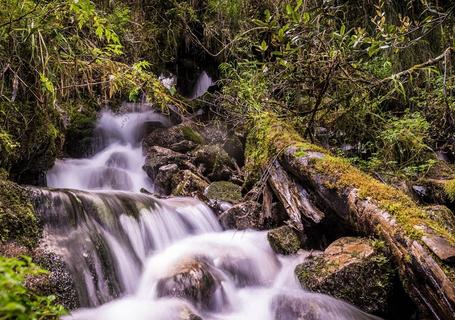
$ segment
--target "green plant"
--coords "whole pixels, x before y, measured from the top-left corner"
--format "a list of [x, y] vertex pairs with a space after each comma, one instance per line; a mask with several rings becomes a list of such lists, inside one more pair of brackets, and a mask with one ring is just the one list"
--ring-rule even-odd
[[418, 113], [411, 113], [399, 118], [392, 118], [386, 122], [383, 131], [379, 134], [378, 139], [379, 146], [378, 149], [378, 155], [382, 160], [382, 164], [393, 168], [395, 167], [402, 168], [413, 165], [422, 165], [428, 160], [431, 155], [431, 151], [427, 144], [429, 137], [429, 123]]
[[55, 296], [42, 296], [28, 289], [25, 285], [27, 278], [43, 275], [47, 272], [40, 268], [32, 262], [30, 257], [24, 257], [20, 259], [0, 257], [0, 319], [34, 320], [57, 319], [66, 312], [63, 307], [55, 303]]

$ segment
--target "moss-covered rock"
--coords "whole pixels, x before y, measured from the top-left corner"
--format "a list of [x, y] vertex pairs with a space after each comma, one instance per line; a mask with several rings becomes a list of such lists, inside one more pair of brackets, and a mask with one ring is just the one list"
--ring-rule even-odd
[[271, 247], [276, 253], [285, 255], [294, 254], [300, 249], [300, 241], [298, 236], [292, 228], [288, 226], [283, 226], [270, 230], [267, 234], [267, 238]]
[[14, 241], [27, 247], [33, 247], [37, 242], [42, 230], [26, 189], [8, 180], [0, 179], [0, 242], [3, 243], [11, 241]]
[[192, 153], [194, 160], [196, 164], [201, 166], [202, 171], [210, 180], [215, 181], [224, 180], [228, 180], [232, 177], [234, 165], [230, 157], [224, 149], [219, 145], [202, 145]]
[[96, 120], [97, 120], [95, 111], [90, 113], [76, 113], [71, 117], [69, 125], [66, 131], [65, 138], [64, 151], [69, 157], [74, 158], [78, 158], [85, 157], [91, 155], [93, 146], [94, 132], [96, 125]]
[[208, 185], [208, 182], [201, 177], [189, 170], [182, 170], [173, 176], [172, 180], [173, 189], [171, 194], [174, 196], [201, 196]]
[[254, 201], [249, 200], [235, 205], [221, 214], [220, 221], [223, 226], [228, 229], [235, 229], [239, 230], [250, 229], [262, 229], [265, 227], [261, 222], [261, 205]]
[[381, 314], [387, 313], [393, 287], [394, 273], [388, 258], [378, 249], [380, 246], [367, 239], [347, 237], [338, 239], [327, 248], [322, 255], [313, 258], [297, 266], [295, 272], [302, 286], [310, 290], [331, 295], [349, 302], [357, 306], [368, 313]]
[[228, 181], [217, 181], [210, 184], [205, 191], [205, 194], [209, 199], [229, 202], [234, 204], [239, 202], [242, 198], [241, 190], [241, 186], [240, 186]]
[[186, 152], [192, 150], [205, 141], [199, 132], [195, 124], [191, 122], [185, 122], [183, 123], [172, 127], [154, 130], [145, 137], [143, 141], [143, 146], [146, 151], [153, 146], [158, 146], [167, 148], [177, 152]]
[[179, 167], [186, 168], [185, 163], [189, 158], [185, 155], [163, 147], [157, 146], [153, 146], [147, 150], [146, 155], [146, 159], [143, 168], [144, 170], [151, 179], [155, 179], [160, 167], [165, 166], [171, 164], [177, 164]]

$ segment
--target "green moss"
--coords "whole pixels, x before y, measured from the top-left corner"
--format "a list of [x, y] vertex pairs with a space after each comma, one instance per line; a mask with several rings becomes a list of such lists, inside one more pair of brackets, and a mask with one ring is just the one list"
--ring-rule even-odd
[[189, 126], [184, 126], [181, 128], [182, 132], [182, 133], [185, 139], [196, 143], [199, 144], [203, 144], [204, 142], [204, 140], [202, 136], [195, 130]]
[[308, 143], [289, 125], [278, 120], [273, 113], [264, 112], [256, 115], [252, 118], [253, 128], [248, 135], [245, 149], [246, 163], [245, 167], [247, 175], [247, 179], [253, 181], [258, 179], [261, 173], [267, 166], [273, 158], [280, 154], [287, 147], [292, 146], [297, 148], [297, 154], [301, 156], [305, 155], [307, 151], [312, 151], [327, 152], [327, 150], [315, 145]]
[[440, 234], [447, 238], [450, 242], [455, 244], [455, 239], [454, 235], [447, 231], [444, 226], [430, 218], [425, 210], [417, 205], [412, 199], [401, 191], [388, 185], [384, 184], [362, 172], [358, 169], [349, 164], [346, 160], [328, 155], [314, 161], [314, 168], [331, 179], [326, 183], [326, 187], [340, 191], [347, 188], [353, 188], [358, 189], [359, 196], [364, 199], [369, 198], [376, 202], [380, 208], [387, 211], [395, 217], [406, 234], [415, 239], [419, 239], [423, 234], [414, 228], [416, 225], [423, 224], [428, 226]]
[[29, 200], [24, 189], [16, 184], [9, 181], [0, 179], [0, 242], [4, 243], [10, 241], [16, 241], [28, 247], [33, 247], [36, 243], [40, 234], [40, 227], [32, 205]]
[[446, 181], [444, 184], [444, 191], [446, 194], [449, 200], [453, 202], [455, 201], [455, 179], [453, 179]]
[[238, 203], [242, 198], [241, 187], [231, 182], [227, 181], [218, 181], [210, 184], [206, 191], [206, 196], [210, 199], [225, 201], [232, 203]]

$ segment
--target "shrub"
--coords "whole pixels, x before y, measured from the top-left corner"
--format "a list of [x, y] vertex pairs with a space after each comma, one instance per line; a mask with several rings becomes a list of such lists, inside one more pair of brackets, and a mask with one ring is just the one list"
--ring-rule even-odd
[[51, 319], [56, 319], [65, 313], [65, 309], [61, 306], [54, 303], [55, 296], [41, 296], [26, 288], [25, 283], [27, 277], [40, 275], [47, 272], [41, 269], [36, 265], [32, 263], [30, 257], [25, 257], [19, 259], [0, 257], [0, 319], [32, 320]]

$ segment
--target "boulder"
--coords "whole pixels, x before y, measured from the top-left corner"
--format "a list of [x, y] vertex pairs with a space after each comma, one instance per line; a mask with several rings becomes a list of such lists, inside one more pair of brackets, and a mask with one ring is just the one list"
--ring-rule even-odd
[[234, 173], [233, 170], [235, 166], [229, 155], [224, 150], [220, 145], [204, 145], [196, 149], [192, 154], [193, 155], [195, 164], [201, 167], [201, 170], [203, 174], [213, 181], [228, 180], [232, 177]]
[[228, 229], [236, 229], [240, 230], [249, 229], [262, 229], [265, 227], [260, 223], [261, 211], [261, 205], [254, 201], [249, 200], [235, 205], [226, 211], [222, 213], [220, 217], [220, 221], [223, 226]]
[[143, 167], [144, 170], [151, 179], [155, 179], [158, 173], [160, 167], [165, 166], [171, 164], [177, 164], [181, 168], [187, 168], [192, 165], [187, 162], [188, 158], [187, 156], [169, 149], [158, 146], [154, 146], [147, 149], [145, 163]]
[[316, 292], [328, 294], [356, 305], [365, 312], [377, 314], [386, 314], [393, 289], [394, 272], [388, 258], [376, 248], [371, 240], [361, 238], [345, 237], [335, 241], [325, 250], [323, 254], [307, 261], [297, 266], [295, 272], [303, 287]]
[[161, 194], [168, 195], [172, 192], [172, 184], [174, 175], [176, 175], [179, 171], [178, 165], [174, 163], [170, 164], [159, 167], [158, 172], [155, 178], [154, 183], [157, 192]]
[[184, 170], [177, 173], [173, 175], [172, 180], [172, 190], [171, 194], [174, 196], [189, 196], [194, 197], [202, 195], [204, 191], [208, 186], [208, 182], [198, 175], [189, 170]]
[[166, 277], [159, 280], [157, 284], [157, 292], [159, 297], [168, 296], [182, 298], [194, 303], [198, 308], [208, 308], [213, 298], [213, 296], [218, 286], [218, 282], [212, 274], [208, 265], [201, 261], [194, 259], [189, 259], [191, 260], [185, 261], [178, 266]]
[[229, 155], [231, 157], [235, 159], [240, 166], [244, 163], [244, 154], [243, 145], [236, 133], [226, 127], [226, 125], [219, 123], [215, 123], [204, 127], [201, 132], [207, 144], [219, 144]]
[[285, 255], [294, 254], [300, 249], [300, 240], [297, 234], [291, 227], [287, 226], [283, 226], [270, 230], [267, 234], [267, 238], [271, 247], [276, 253]]
[[144, 138], [143, 143], [144, 150], [148, 150], [154, 146], [158, 146], [167, 148], [177, 152], [188, 152], [204, 142], [204, 139], [198, 131], [195, 124], [190, 122], [184, 122], [184, 123], [171, 127], [162, 129], [154, 130]]
[[217, 181], [210, 184], [207, 188], [204, 193], [206, 197], [212, 200], [217, 200], [222, 201], [229, 202], [233, 204], [240, 202], [242, 198], [241, 190], [241, 186], [240, 186], [228, 181]]

